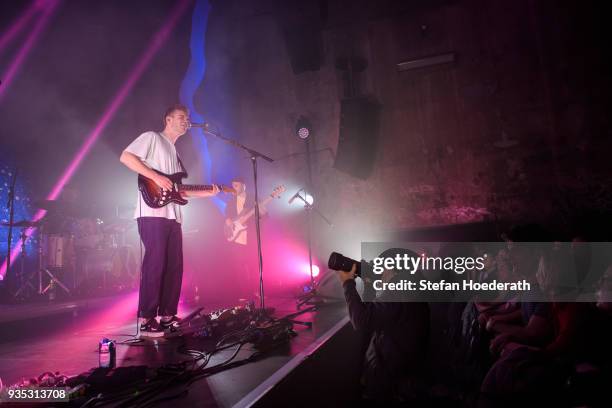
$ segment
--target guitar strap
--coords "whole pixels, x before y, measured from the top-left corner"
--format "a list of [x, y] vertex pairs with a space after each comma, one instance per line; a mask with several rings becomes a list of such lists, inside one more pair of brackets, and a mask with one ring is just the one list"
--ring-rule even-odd
[[[185, 178], [189, 177], [188, 176], [188, 173], [185, 167], [182, 162], [178, 153], [178, 151], [177, 150], [176, 156], [182, 171], [183, 172], [185, 173]], [[161, 134], [160, 132], [157, 132], [160, 137], [163, 138], [164, 138]]]
[[181, 168], [181, 170], [185, 173], [185, 177], [188, 177], [188, 173], [185, 168], [180, 158], [177, 151], [177, 159]]

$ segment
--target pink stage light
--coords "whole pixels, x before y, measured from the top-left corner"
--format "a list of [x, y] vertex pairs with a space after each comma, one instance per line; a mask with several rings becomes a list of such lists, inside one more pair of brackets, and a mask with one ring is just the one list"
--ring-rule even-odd
[[0, 37], [0, 53], [16, 35], [19, 34], [26, 25], [37, 10], [44, 6], [41, 0], [34, 0], [30, 6], [26, 9]]
[[109, 303], [108, 307], [105, 308], [96, 313], [89, 316], [89, 318], [82, 321], [81, 326], [90, 328], [98, 328], [103, 332], [105, 327], [115, 324], [128, 322], [133, 317], [136, 321], [136, 313], [138, 302], [138, 291], [134, 291], [117, 298], [113, 298], [113, 303]]
[[[158, 51], [165, 43], [169, 35], [173, 30], [190, 5], [191, 0], [182, 0], [175, 7], [165, 23], [153, 37], [147, 48], [140, 57], [137, 64], [130, 73], [126, 81], [121, 87], [103, 114], [91, 133], [87, 137], [75, 156], [66, 169], [47, 197], [47, 200], [56, 200], [61, 191], [71, 178], [102, 132], [126, 98], [133, 87]], [[11, 249], [11, 260], [16, 260], [20, 251], [18, 243]], [[33, 219], [36, 221], [42, 219], [47, 212], [44, 210], [39, 210], [35, 215]], [[4, 278], [7, 266], [5, 261], [0, 268], [0, 280]], [[25, 231], [27, 237], [31, 236], [35, 229], [31, 228]]]
[[[90, 316], [89, 319], [83, 321], [81, 325], [84, 327], [97, 328], [102, 332], [106, 327], [118, 324], [124, 324], [132, 319], [136, 320], [139, 298], [139, 292], [137, 290], [113, 299], [113, 303], [109, 303], [109, 306], [98, 312]], [[178, 315], [187, 315], [191, 310], [183, 305], [182, 301], [178, 307]]]
[[20, 33], [36, 12], [43, 10], [48, 7], [49, 3], [48, 0], [34, 0], [30, 5], [13, 23], [2, 35], [0, 38], [0, 53], [16, 35]]
[[[59, 0], [49, 0], [44, 2], [45, 6], [43, 13], [38, 20], [25, 42], [8, 68], [2, 75], [3, 84], [0, 88], [0, 100], [8, 88], [28, 54], [36, 43], [38, 38], [48, 23], [53, 13], [59, 4]], [[18, 25], [11, 28], [2, 38], [2, 43], [0, 49], [22, 28]], [[37, 5], [43, 2], [35, 2], [30, 8], [34, 11], [41, 6]], [[24, 19], [24, 23], [28, 21], [30, 17], [27, 13], [20, 18], [20, 20]]]

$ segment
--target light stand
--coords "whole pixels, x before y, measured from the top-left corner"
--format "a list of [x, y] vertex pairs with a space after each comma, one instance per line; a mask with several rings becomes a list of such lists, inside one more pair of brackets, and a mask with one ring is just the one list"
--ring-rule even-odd
[[303, 202], [307, 215], [307, 233], [310, 279], [310, 286], [307, 292], [299, 296], [297, 302], [298, 311], [303, 305], [307, 304], [312, 306], [306, 310], [314, 308], [325, 301], [317, 292], [317, 283], [314, 278], [312, 259], [312, 213], [313, 209], [330, 227], [333, 224], [304, 197], [299, 192], [313, 192], [312, 165], [312, 154], [325, 151], [329, 151], [333, 159], [334, 156], [333, 151], [329, 148], [325, 148], [311, 151], [310, 141], [313, 137], [312, 126], [309, 120], [305, 117], [301, 115], [296, 125], [296, 135], [305, 142], [305, 148], [304, 152], [293, 153], [280, 158], [282, 159], [305, 155], [307, 170], [307, 183], [306, 190], [300, 189], [289, 201], [290, 205], [294, 199], [298, 198]]
[[321, 304], [324, 300], [317, 292], [317, 282], [315, 282], [312, 261], [312, 211], [315, 211], [329, 226], [333, 225], [330, 220], [326, 217], [317, 209], [304, 197], [300, 194], [297, 194], [296, 197], [303, 201], [307, 216], [307, 238], [309, 259], [310, 279], [310, 286], [309, 290], [298, 298], [297, 307], [299, 310], [304, 304], [313, 305]]

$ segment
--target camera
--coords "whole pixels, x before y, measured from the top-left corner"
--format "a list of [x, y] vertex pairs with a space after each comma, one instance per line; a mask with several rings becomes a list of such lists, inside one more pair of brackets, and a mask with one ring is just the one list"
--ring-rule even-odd
[[365, 261], [357, 261], [351, 258], [345, 256], [337, 252], [331, 252], [328, 262], [328, 268], [334, 270], [341, 270], [347, 272], [349, 272], [354, 264], [356, 264], [356, 276], [362, 277], [362, 271], [367, 274], [368, 267], [371, 265]]

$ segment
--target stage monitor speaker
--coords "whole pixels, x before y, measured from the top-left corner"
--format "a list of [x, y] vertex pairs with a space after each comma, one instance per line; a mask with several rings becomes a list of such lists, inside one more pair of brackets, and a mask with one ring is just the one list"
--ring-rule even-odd
[[374, 164], [378, 142], [380, 107], [378, 103], [367, 97], [356, 97], [342, 100], [340, 121], [339, 138], [334, 166], [337, 169], [358, 178], [367, 179], [371, 174]]

